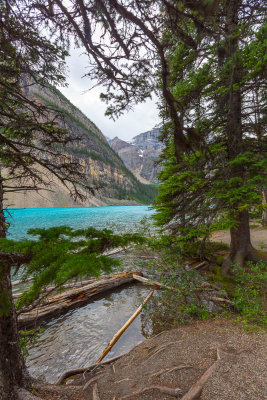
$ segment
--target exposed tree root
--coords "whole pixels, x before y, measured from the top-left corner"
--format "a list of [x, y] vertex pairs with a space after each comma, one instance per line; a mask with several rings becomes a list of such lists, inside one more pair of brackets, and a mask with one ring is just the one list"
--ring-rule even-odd
[[121, 400], [133, 397], [146, 392], [146, 391], [153, 390], [157, 390], [164, 394], [167, 394], [176, 397], [181, 396], [182, 392], [182, 390], [178, 388], [171, 388], [163, 386], [153, 385], [154, 386], [149, 386], [127, 395], [125, 395], [119, 398], [119, 400]]
[[41, 398], [36, 396], [28, 391], [28, 390], [21, 388], [19, 388], [16, 392], [17, 400], [41, 400]]
[[231, 272], [233, 264], [234, 265], [238, 265], [242, 267], [244, 266], [245, 262], [250, 261], [256, 263], [261, 261], [265, 264], [267, 265], [267, 256], [262, 255], [251, 245], [248, 246], [248, 247], [237, 252], [233, 254], [232, 255], [230, 250], [230, 255], [225, 259], [222, 265], [222, 271], [223, 275], [227, 275]]
[[69, 370], [64, 372], [58, 379], [55, 384], [58, 385], [59, 385], [63, 384], [66, 379], [72, 376], [81, 374], [86, 372], [90, 372], [92, 370], [96, 367], [101, 367], [101, 366], [109, 364], [117, 360], [122, 357], [128, 353], [124, 353], [124, 354], [119, 355], [101, 363], [97, 363], [93, 364], [90, 366], [82, 368], [74, 369]]
[[100, 400], [99, 394], [98, 391], [97, 384], [95, 384], [93, 388], [93, 400]]
[[83, 398], [83, 387], [81, 386], [69, 385], [59, 385], [44, 383], [36, 382], [38, 383], [34, 383], [33, 387], [36, 391], [38, 395], [39, 391], [47, 394], [56, 395], [65, 395], [72, 399], [75, 399], [79, 394], [80, 398]]
[[221, 358], [220, 357], [219, 351], [217, 348], [217, 359], [208, 369], [201, 377], [191, 388], [181, 399], [182, 400], [193, 400], [197, 399], [200, 395], [202, 391], [204, 385], [209, 378], [215, 370]]
[[92, 383], [99, 379], [99, 378], [105, 376], [106, 374], [104, 373], [105, 374], [100, 373], [102, 374], [99, 374], [90, 379], [83, 387], [83, 389], [84, 391], [88, 389]]
[[[200, 395], [202, 391], [203, 387], [206, 382], [210, 377], [215, 370], [221, 358], [217, 348], [217, 359], [206, 371], [201, 377], [190, 389], [186, 394], [184, 394], [181, 400], [196, 400]], [[122, 396], [119, 400], [124, 400], [144, 393], [150, 390], [157, 390], [164, 394], [168, 394], [172, 396], [177, 397], [182, 395], [182, 390], [179, 388], [171, 388], [163, 386], [156, 385], [152, 385], [139, 390], [127, 395]], [[151, 377], [156, 376], [179, 369], [184, 368], [193, 368], [191, 366], [182, 365], [184, 366], [179, 366], [169, 369], [157, 372], [156, 374], [151, 375]]]
[[193, 368], [193, 366], [187, 365], [182, 365], [175, 367], [164, 370], [159, 371], [149, 376], [152, 377], [156, 377], [167, 374], [168, 373], [178, 370], [184, 369]]
[[173, 344], [177, 344], [177, 341], [173, 342], [170, 342], [166, 344], [164, 344], [158, 347], [156, 351], [153, 353], [147, 358], [146, 358], [144, 362], [147, 362], [148, 361], [156, 355], [162, 351], [166, 349], [166, 347], [168, 347]]

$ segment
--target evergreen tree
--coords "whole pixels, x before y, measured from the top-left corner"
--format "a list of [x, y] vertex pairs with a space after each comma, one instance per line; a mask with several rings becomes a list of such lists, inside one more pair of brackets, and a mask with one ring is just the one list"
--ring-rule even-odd
[[[55, 43], [51, 43], [42, 32], [37, 19], [33, 16], [29, 19], [29, 10], [22, 5], [19, 9], [17, 1], [0, 1], [0, 238], [4, 240], [8, 226], [6, 223], [3, 204], [5, 193], [23, 190], [38, 190], [48, 184], [54, 176], [61, 181], [69, 190], [74, 197], [83, 197], [79, 188], [86, 183], [81, 166], [71, 157], [67, 155], [59, 159], [56, 149], [57, 145], [65, 145], [72, 142], [73, 138], [68, 135], [64, 129], [64, 120], [61, 114], [51, 113], [51, 109], [36, 102], [27, 96], [27, 86], [33, 84], [46, 85], [65, 82], [62, 73], [66, 52]], [[0, 255], [0, 397], [4, 400], [18, 399], [15, 393], [16, 387], [30, 387], [31, 380], [26, 368], [22, 353], [19, 345], [16, 314], [12, 300], [11, 281], [10, 274], [12, 265], [18, 266], [29, 261], [29, 255], [22, 252], [11, 252], [1, 249]]]
[[[254, 105], [252, 100], [256, 87], [262, 99], [264, 95], [264, 76], [266, 45], [264, 39], [266, 27], [263, 23], [261, 3], [253, 4], [248, 15], [244, 5], [241, 1], [231, 2], [226, 1], [220, 6], [216, 21], [216, 27], [206, 25], [206, 29], [210, 31], [200, 40], [196, 52], [185, 48], [185, 44], [180, 40], [169, 57], [170, 70], [174, 78], [171, 82], [173, 95], [177, 102], [177, 111], [185, 132], [190, 136], [194, 135], [196, 139], [192, 144], [192, 149], [186, 153], [180, 152], [173, 139], [173, 125], [171, 119], [165, 130], [166, 151], [163, 155], [165, 168], [160, 176], [163, 183], [155, 205], [159, 213], [155, 217], [158, 225], [167, 224], [179, 236], [181, 243], [198, 238], [206, 239], [212, 231], [221, 228], [230, 228], [231, 238], [230, 253], [223, 266], [224, 272], [228, 272], [233, 263], [243, 264], [247, 260], [257, 261], [261, 258], [250, 243], [249, 212], [257, 207], [261, 209], [261, 193], [266, 184], [266, 155], [267, 145], [266, 136], [262, 127], [262, 109]], [[196, 27], [191, 34], [197, 35]]]
[[[53, 286], [53, 291], [61, 288], [61, 286], [71, 279], [81, 279], [88, 276], [98, 276], [102, 273], [112, 272], [112, 267], [120, 265], [119, 260], [106, 256], [105, 252], [113, 248], [124, 247], [131, 244], [144, 242], [144, 238], [138, 234], [134, 233], [128, 233], [120, 235], [114, 234], [110, 229], [98, 230], [92, 227], [75, 230], [67, 226], [61, 226], [45, 229], [30, 229], [28, 233], [32, 239], [17, 241], [5, 239], [0, 239], [0, 254], [6, 254], [6, 258], [2, 261], [9, 267], [14, 268], [13, 278], [19, 270], [21, 280], [32, 278], [31, 285], [21, 294], [16, 302], [16, 308], [25, 313], [30, 308], [35, 307], [43, 298], [41, 295], [45, 288]], [[6, 300], [1, 308], [2, 315], [8, 315], [10, 306]], [[19, 257], [12, 259], [13, 255], [19, 255]]]
[[[89, 76], [105, 86], [106, 90], [101, 98], [109, 104], [107, 115], [119, 115], [134, 103], [144, 101], [154, 89], [161, 94], [166, 112], [164, 116], [168, 123], [165, 140], [173, 143], [174, 155], [179, 165], [183, 151], [189, 156], [194, 150], [209, 153], [209, 144], [219, 145], [222, 151], [221, 177], [212, 181], [221, 183], [220, 188], [215, 184], [209, 203], [218, 210], [220, 215], [227, 219], [231, 234], [231, 245], [230, 254], [224, 265], [225, 272], [236, 262], [242, 263], [247, 259], [255, 260], [259, 257], [251, 245], [249, 227], [249, 209], [259, 202], [259, 188], [263, 189], [266, 136], [262, 133], [260, 141], [255, 139], [255, 131], [252, 126], [255, 121], [255, 108], [252, 103], [253, 87], [256, 80], [263, 99], [262, 83], [264, 75], [264, 47], [262, 26], [266, 10], [261, 0], [224, 0], [176, 1], [162, 0], [141, 2], [137, 1], [99, 0], [81, 0], [66, 4], [58, 0], [44, 1], [35, 4], [42, 20], [49, 18], [57, 27], [62, 35], [74, 36], [79, 45], [83, 46], [89, 57]], [[173, 80], [178, 68], [170, 60], [177, 43], [185, 47], [185, 60], [179, 71], [175, 86]], [[261, 160], [256, 160], [260, 142], [262, 150]], [[212, 156], [207, 156], [206, 165], [210, 165]], [[205, 181], [211, 183], [212, 171]], [[100, 31], [104, 32], [104, 36], [98, 36]]]

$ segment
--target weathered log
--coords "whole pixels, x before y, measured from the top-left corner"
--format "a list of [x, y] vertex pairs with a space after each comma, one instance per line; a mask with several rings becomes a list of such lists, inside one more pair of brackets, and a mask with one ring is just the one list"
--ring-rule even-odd
[[233, 302], [227, 299], [213, 296], [209, 296], [205, 297], [205, 299], [211, 301], [216, 302], [229, 304], [229, 305], [233, 306], [234, 304]]
[[67, 290], [62, 293], [49, 297], [31, 311], [21, 313], [18, 318], [18, 325], [20, 329], [23, 329], [31, 327], [43, 321], [65, 313], [69, 310], [80, 306], [87, 303], [91, 298], [117, 287], [134, 281], [133, 274], [140, 274], [140, 271], [127, 271], [120, 273], [101, 277], [92, 283], [81, 287]]
[[[82, 281], [69, 283], [61, 286], [61, 289], [65, 289], [72, 288], [81, 287], [97, 281], [98, 278], [91, 278], [93, 279]], [[56, 286], [51, 286], [44, 288], [41, 293], [44, 293], [49, 292], [54, 289], [56, 289]], [[22, 295], [22, 292], [18, 292], [20, 293], [13, 293], [13, 297], [14, 299]], [[22, 282], [24, 281], [20, 282], [18, 283], [24, 283]], [[30, 280], [32, 280], [31, 278]], [[24, 282], [26, 282], [25, 280]], [[12, 286], [13, 288], [13, 285]]]
[[167, 286], [161, 283], [156, 281], [152, 281], [146, 278], [139, 275], [137, 275], [133, 274], [133, 278], [138, 281], [147, 285], [154, 287], [156, 289], [163, 289], [175, 290], [175, 288], [173, 287]]
[[32, 278], [28, 278], [21, 281], [12, 282], [12, 287], [18, 286], [18, 285], [26, 283], [33, 280], [35, 278], [30, 277]]
[[208, 261], [204, 261], [202, 262], [199, 264], [198, 264], [190, 269], [190, 271], [195, 270], [197, 270], [209, 263], [206, 262]]
[[143, 305], [147, 303], [152, 296], [154, 292], [154, 290], [152, 290], [148, 295], [143, 302], [138, 308], [135, 312], [113, 337], [106, 348], [105, 349], [100, 357], [97, 361], [97, 363], [100, 363], [102, 360], [108, 353], [118, 340], [125, 331], [131, 324], [140, 313], [141, 313]]

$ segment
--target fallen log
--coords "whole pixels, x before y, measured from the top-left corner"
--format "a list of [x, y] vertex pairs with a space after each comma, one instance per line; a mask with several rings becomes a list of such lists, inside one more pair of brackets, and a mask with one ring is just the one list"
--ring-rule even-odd
[[12, 287], [18, 286], [18, 285], [26, 283], [31, 281], [35, 278], [30, 277], [32, 278], [28, 278], [21, 281], [12, 282]]
[[206, 265], [207, 263], [208, 265], [207, 261], [205, 261], [201, 262], [200, 264], [198, 264], [190, 269], [189, 271], [196, 270], [197, 270]]
[[[137, 275], [133, 274], [133, 278], [138, 281], [147, 285], [151, 286], [156, 289], [162, 289], [175, 290], [175, 288], [170, 286], [167, 286], [161, 283], [156, 281], [152, 281], [142, 276]], [[233, 302], [228, 299], [219, 297], [217, 296], [207, 296], [206, 295], [205, 300], [209, 300], [214, 302], [225, 303], [226, 303], [233, 306], [234, 304]], [[214, 290], [218, 290], [218, 288], [213, 285], [212, 285], [207, 282], [203, 282], [200, 288], [196, 288], [197, 291], [201, 291], [206, 287], [210, 288]]]
[[221, 303], [225, 303], [230, 305], [233, 306], [234, 304], [233, 302], [227, 299], [213, 296], [209, 296], [205, 297], [205, 299], [211, 301]]
[[145, 284], [150, 286], [155, 287], [155, 289], [163, 289], [175, 290], [175, 288], [173, 287], [167, 286], [161, 283], [156, 281], [152, 281], [146, 278], [139, 275], [137, 275], [133, 274], [133, 278], [138, 281]]
[[100, 357], [97, 361], [97, 364], [101, 362], [102, 360], [108, 353], [118, 340], [125, 331], [131, 324], [140, 313], [141, 313], [143, 305], [147, 303], [152, 296], [154, 292], [154, 290], [152, 290], [148, 295], [143, 302], [138, 308], [135, 312], [113, 337], [106, 348], [105, 349]]
[[[93, 279], [82, 281], [69, 283], [61, 286], [61, 289], [65, 289], [72, 288], [81, 287], [97, 281], [98, 278], [91, 278]], [[44, 288], [41, 293], [44, 293], [49, 292], [54, 289], [56, 289], [56, 286], [51, 286]], [[13, 295], [12, 295], [14, 299], [20, 296], [24, 292], [19, 292], [17, 293], [13, 293]], [[22, 283], [24, 282], [20, 282], [18, 283]], [[30, 280], [32, 280], [31, 278]], [[13, 285], [12, 286], [13, 288]]]
[[134, 281], [133, 274], [140, 274], [140, 271], [128, 271], [120, 273], [101, 277], [94, 282], [84, 286], [67, 290], [54, 296], [48, 297], [40, 304], [30, 311], [21, 313], [18, 318], [18, 327], [21, 329], [26, 329], [30, 327], [38, 325], [41, 322], [65, 313], [71, 309], [75, 308], [87, 303], [91, 298], [103, 293], [112, 289]]

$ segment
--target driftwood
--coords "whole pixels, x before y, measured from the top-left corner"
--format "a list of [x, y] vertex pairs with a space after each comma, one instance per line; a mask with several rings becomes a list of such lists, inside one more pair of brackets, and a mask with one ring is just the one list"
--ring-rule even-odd
[[[154, 287], [156, 289], [162, 289], [175, 290], [175, 288], [170, 286], [167, 286], [161, 283], [156, 281], [152, 281], [142, 276], [137, 275], [133, 274], [133, 278], [138, 281], [150, 286]], [[213, 302], [224, 303], [228, 304], [232, 306], [235, 304], [231, 301], [227, 299], [216, 296], [205, 296], [205, 300], [208, 300]], [[214, 290], [219, 290], [205, 281], [203, 286], [203, 284], [201, 285], [202, 287], [201, 288], [197, 288], [197, 290], [202, 290], [206, 287], [214, 288]], [[207, 263], [205, 262], [201, 263], [204, 265], [203, 263]]]
[[141, 313], [143, 305], [147, 303], [152, 296], [154, 292], [154, 290], [152, 290], [148, 295], [143, 302], [138, 308], [135, 312], [122, 327], [113, 337], [106, 348], [105, 349], [100, 357], [97, 361], [97, 363], [100, 363], [102, 360], [108, 353], [118, 340], [125, 331], [131, 324], [140, 313]]
[[219, 352], [218, 348], [217, 351], [217, 359], [206, 371], [201, 377], [191, 388], [181, 399], [182, 400], [193, 400], [198, 399], [202, 391], [203, 387], [206, 382], [210, 377], [215, 370], [221, 358]]
[[[87, 285], [96, 281], [97, 281], [98, 278], [91, 278], [93, 279], [76, 282], [74, 282], [67, 284], [63, 285], [59, 288], [63, 289], [66, 289], [80, 287]], [[41, 293], [44, 293], [49, 292], [54, 289], [58, 289], [57, 288], [56, 286], [50, 286], [45, 288], [44, 288]], [[13, 294], [13, 298], [16, 298], [23, 294], [20, 291], [19, 293], [15, 293]], [[23, 281], [22, 281], [17, 284], [23, 283]], [[33, 280], [31, 277], [30, 280]], [[25, 280], [24, 282], [26, 282]], [[13, 288], [13, 285], [12, 286]]]
[[211, 301], [216, 302], [229, 304], [229, 305], [233, 306], [234, 304], [233, 302], [227, 299], [213, 296], [209, 296], [205, 297], [205, 299]]
[[175, 290], [175, 288], [173, 287], [167, 286], [161, 283], [156, 281], [152, 281], [139, 275], [137, 275], [133, 274], [133, 278], [138, 281], [150, 286], [154, 287], [156, 289], [163, 289]]
[[206, 262], [208, 261], [204, 261], [199, 264], [191, 268], [190, 271], [195, 270], [197, 270], [209, 263]]
[[88, 302], [93, 297], [120, 286], [133, 281], [133, 274], [138, 274], [138, 271], [128, 271], [120, 273], [101, 277], [92, 283], [81, 287], [67, 290], [62, 293], [44, 299], [46, 300], [30, 311], [21, 313], [18, 318], [18, 325], [20, 329], [28, 328], [40, 323], [40, 322], [65, 313], [69, 310], [77, 307]]
[[12, 287], [19, 286], [17, 285], [23, 284], [29, 282], [33, 280], [33, 278], [27, 278], [27, 279], [20, 281], [12, 282]]

